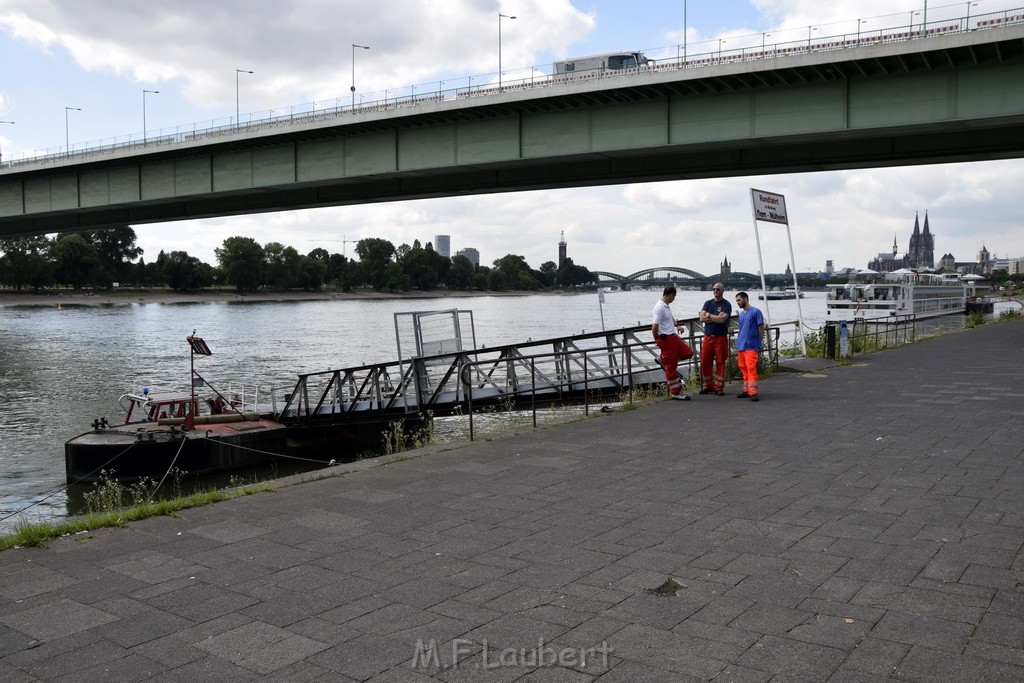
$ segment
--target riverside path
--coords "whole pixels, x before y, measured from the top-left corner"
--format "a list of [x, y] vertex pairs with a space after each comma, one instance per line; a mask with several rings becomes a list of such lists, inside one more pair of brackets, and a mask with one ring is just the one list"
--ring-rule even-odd
[[734, 383], [725, 397], [700, 396], [500, 439], [428, 449], [380, 467], [367, 460], [343, 475], [50, 542], [47, 547], [0, 551], [0, 679], [11, 682], [43, 680], [521, 681], [835, 680], [973, 681], [1024, 679], [1024, 363], [1024, 322], [1013, 320], [859, 358], [851, 365], [798, 374], [781, 373], [762, 382], [762, 402], [737, 401]]

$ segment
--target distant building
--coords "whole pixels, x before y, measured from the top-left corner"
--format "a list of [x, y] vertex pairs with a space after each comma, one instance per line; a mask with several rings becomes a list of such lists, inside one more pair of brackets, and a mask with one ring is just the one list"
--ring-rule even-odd
[[825, 272], [830, 274], [834, 272], [834, 263], [832, 259], [827, 259], [825, 266]]
[[451, 254], [450, 247], [450, 235], [435, 235], [434, 240], [434, 251], [443, 257], [450, 258]]
[[732, 272], [731, 264], [730, 264], [726, 255], [723, 260], [720, 267], [720, 276], [729, 276]]
[[988, 251], [984, 244], [976, 256], [976, 261], [971, 262], [967, 261], [963, 262], [956, 261], [952, 254], [947, 254], [942, 257], [942, 268], [947, 271], [987, 276], [996, 270], [1005, 270], [1012, 272], [1012, 261], [1008, 259], [998, 259]]
[[926, 210], [923, 231], [919, 222], [919, 217], [915, 213], [915, 221], [907, 253], [901, 257], [898, 254], [897, 241], [895, 235], [891, 253], [879, 253], [876, 258], [868, 263], [867, 268], [881, 272], [890, 272], [904, 268], [912, 268], [929, 269], [934, 268], [934, 237], [930, 231], [928, 215]]
[[456, 256], [462, 256], [466, 258], [476, 267], [478, 267], [480, 263], [480, 256], [477, 249], [470, 247], [466, 247], [456, 252]]
[[567, 244], [565, 240], [564, 229], [561, 233], [560, 240], [558, 246], [558, 259], [557, 263], [559, 268], [563, 266], [567, 257]]

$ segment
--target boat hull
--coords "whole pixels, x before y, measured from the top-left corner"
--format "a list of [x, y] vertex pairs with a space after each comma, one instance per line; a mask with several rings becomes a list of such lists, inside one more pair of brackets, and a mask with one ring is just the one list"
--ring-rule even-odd
[[147, 477], [159, 479], [172, 467], [191, 474], [229, 470], [256, 465], [270, 461], [287, 450], [287, 430], [285, 426], [269, 420], [203, 425], [196, 429], [187, 431], [151, 423], [124, 426], [91, 431], [73, 438], [65, 443], [65, 461], [67, 481], [71, 483], [87, 483], [100, 481], [105, 478], [121, 481], [136, 481]]

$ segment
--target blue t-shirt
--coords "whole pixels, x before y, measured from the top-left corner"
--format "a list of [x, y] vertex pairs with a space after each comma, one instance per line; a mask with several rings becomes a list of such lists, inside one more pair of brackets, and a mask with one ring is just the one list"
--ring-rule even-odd
[[[717, 315], [724, 312], [731, 317], [731, 305], [729, 301], [723, 298], [720, 302], [713, 299], [706, 301], [702, 309], [712, 315]], [[715, 336], [726, 336], [728, 333], [728, 321], [721, 323], [708, 321], [704, 323], [704, 330], [705, 334]]]
[[759, 326], [764, 324], [764, 318], [762, 313], [757, 307], [750, 307], [745, 311], [739, 312], [739, 328], [736, 336], [735, 343], [737, 351], [750, 350], [755, 350], [760, 351], [762, 348], [761, 335], [759, 331]]

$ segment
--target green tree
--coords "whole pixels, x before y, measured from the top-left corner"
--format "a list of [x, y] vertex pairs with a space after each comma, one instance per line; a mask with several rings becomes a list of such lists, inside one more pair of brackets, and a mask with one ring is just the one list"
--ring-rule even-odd
[[473, 283], [474, 267], [471, 261], [463, 255], [457, 255], [452, 258], [445, 282], [449, 288], [456, 290], [468, 290], [472, 288]]
[[0, 240], [0, 251], [3, 255], [0, 259], [0, 281], [20, 291], [25, 287], [31, 287], [36, 290], [54, 283], [54, 262], [51, 252], [54, 242], [44, 235], [10, 238]]
[[541, 283], [546, 287], [552, 287], [556, 285], [558, 266], [552, 261], [549, 261], [542, 263], [539, 270]]
[[329, 259], [326, 281], [334, 286], [339, 288], [344, 291], [350, 291], [355, 286], [358, 275], [356, 264], [345, 256], [341, 254], [333, 253]]
[[277, 242], [271, 242], [263, 247], [265, 260], [264, 281], [266, 285], [279, 289], [289, 289], [300, 286], [300, 275], [302, 270], [301, 255], [292, 247], [287, 247]]
[[164, 259], [161, 276], [163, 281], [176, 291], [185, 291], [209, 286], [213, 280], [212, 266], [202, 262], [197, 258], [189, 255], [183, 251], [173, 251]]
[[104, 281], [104, 287], [111, 288], [113, 283], [130, 280], [132, 262], [143, 253], [143, 249], [136, 245], [137, 236], [133, 228], [126, 224], [122, 224], [103, 228], [90, 229], [79, 232], [95, 249], [101, 268], [98, 277]]
[[390, 241], [379, 238], [368, 238], [358, 241], [355, 249], [360, 261], [361, 279], [372, 286], [376, 291], [383, 291], [388, 288], [388, 277], [387, 272], [390, 265], [394, 263], [396, 249]]
[[584, 285], [595, 282], [598, 278], [593, 273], [584, 267], [576, 265], [571, 258], [566, 258], [561, 267], [557, 270], [556, 277], [557, 284], [562, 287], [572, 287]]
[[484, 266], [482, 266], [475, 269], [472, 282], [472, 289], [476, 291], [486, 291], [488, 287], [491, 270]]
[[431, 255], [427, 250], [420, 248], [414, 248], [407, 251], [401, 261], [403, 271], [407, 277], [412, 287], [424, 291], [434, 290], [440, 282], [440, 278]]
[[380, 291], [408, 291], [412, 286], [412, 282], [399, 263], [393, 262], [388, 265], [385, 271], [383, 285]]
[[255, 290], [263, 284], [264, 252], [260, 244], [251, 238], [238, 236], [226, 238], [221, 248], [215, 249], [215, 254], [227, 282], [235, 286], [238, 291]]
[[55, 278], [58, 283], [78, 289], [95, 282], [102, 276], [102, 267], [95, 248], [80, 233], [65, 233], [58, 237], [53, 248], [55, 259]]
[[524, 257], [519, 255], [509, 254], [494, 261], [495, 271], [501, 274], [500, 279], [492, 275], [490, 282], [503, 285], [502, 289], [525, 290], [534, 290], [540, 288], [540, 282], [533, 274]]

